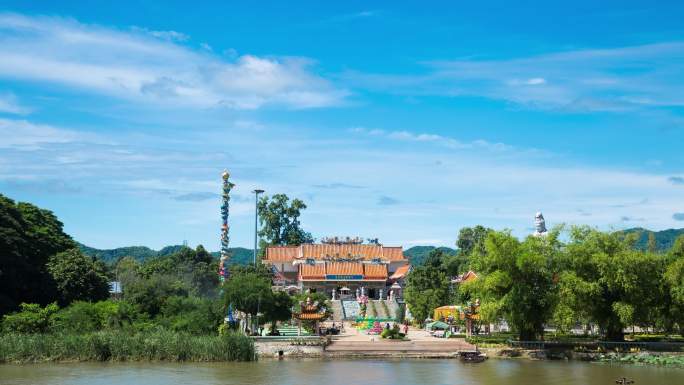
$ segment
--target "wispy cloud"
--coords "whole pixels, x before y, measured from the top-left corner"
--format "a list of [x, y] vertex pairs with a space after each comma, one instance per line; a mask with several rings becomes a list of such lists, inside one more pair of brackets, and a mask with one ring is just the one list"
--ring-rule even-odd
[[349, 132], [365, 135], [373, 137], [382, 137], [393, 140], [401, 141], [414, 142], [435, 143], [453, 149], [486, 149], [496, 151], [509, 150], [513, 148], [503, 143], [494, 143], [483, 140], [478, 140], [466, 142], [454, 138], [441, 135], [425, 133], [416, 133], [404, 130], [400, 131], [387, 131], [380, 129], [369, 129], [361, 127], [350, 128]]
[[625, 216], [621, 216], [620, 220], [623, 222], [641, 222], [645, 221], [645, 218], [637, 217]]
[[378, 198], [378, 205], [385, 206], [387, 206], [396, 205], [400, 203], [397, 199], [393, 198], [392, 197], [383, 195]]
[[471, 59], [425, 63], [426, 73], [413, 75], [391, 75], [348, 72], [343, 76], [351, 85], [395, 93], [455, 96], [479, 96], [507, 101], [535, 108], [577, 111], [620, 111], [628, 109], [653, 106], [684, 106], [684, 98], [680, 91], [684, 85], [684, 42], [670, 42], [637, 46], [602, 49], [586, 49], [510, 59], [482, 60]]
[[232, 61], [202, 49], [195, 49], [179, 43], [187, 40], [184, 34], [174, 31], [119, 30], [83, 24], [73, 20], [53, 17], [32, 17], [6, 13], [0, 16], [0, 77], [56, 83], [93, 92], [146, 103], [200, 107], [223, 107], [235, 109], [256, 109], [266, 105], [274, 105], [289, 108], [311, 108], [338, 105], [344, 101], [347, 91], [334, 87], [329, 81], [311, 71], [313, 61], [303, 58], [271, 58], [243, 55]]
[[41, 148], [41, 145], [52, 143], [68, 143], [78, 141], [92, 136], [88, 134], [80, 132], [58, 128], [48, 125], [37, 124], [24, 120], [4, 119], [0, 118], [0, 135], [3, 139], [0, 142], [0, 148], [11, 148], [25, 150], [33, 150]]
[[23, 106], [19, 103], [17, 98], [14, 94], [8, 93], [0, 94], [0, 114], [1, 112], [18, 115], [23, 115], [27, 114], [31, 111], [28, 107]]
[[191, 192], [193, 193], [188, 193], [177, 195], [172, 199], [179, 201], [183, 201], [198, 202], [207, 200], [216, 199], [220, 197], [220, 195], [215, 193], [209, 192]]
[[338, 183], [321, 184], [317, 184], [313, 185], [313, 187], [321, 189], [328, 189], [332, 190], [337, 189], [362, 189], [365, 187], [363, 186], [350, 184], [342, 183], [336, 182]]

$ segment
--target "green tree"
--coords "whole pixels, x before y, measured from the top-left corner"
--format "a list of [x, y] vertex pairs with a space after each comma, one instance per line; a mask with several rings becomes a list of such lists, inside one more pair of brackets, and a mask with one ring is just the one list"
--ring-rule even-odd
[[167, 299], [173, 296], [188, 296], [188, 288], [182, 281], [177, 278], [170, 275], [162, 274], [154, 274], [147, 278], [138, 279], [123, 287], [125, 299], [136, 307], [137, 312], [146, 314], [151, 317], [155, 317], [159, 314]]
[[626, 236], [621, 233], [605, 233], [585, 226], [571, 228], [570, 240], [562, 259], [563, 272], [559, 275], [560, 293], [559, 309], [566, 313], [565, 318], [581, 322], [591, 322], [597, 324], [608, 340], [622, 340], [624, 336], [623, 329], [631, 325], [649, 325], [655, 322], [654, 312], [661, 308], [663, 289], [661, 281], [664, 265], [662, 257], [652, 253], [635, 250], [634, 245], [636, 237], [632, 234]]
[[544, 324], [551, 316], [557, 300], [557, 289], [554, 280], [556, 270], [555, 266], [561, 245], [558, 240], [559, 230], [556, 229], [544, 237], [529, 236], [522, 243], [508, 232], [490, 231], [484, 243], [484, 253], [475, 252], [472, 263], [480, 275], [480, 279], [468, 284], [473, 296], [480, 299], [481, 305], [480, 309], [481, 317], [488, 320], [503, 318], [516, 330], [521, 340], [534, 340], [539, 337], [543, 336]]
[[292, 308], [294, 303], [294, 299], [289, 294], [285, 292], [278, 291], [273, 293], [272, 300], [264, 306], [264, 322], [272, 322], [271, 332], [275, 331], [277, 322], [282, 321], [289, 321], [292, 317]]
[[485, 252], [484, 242], [488, 234], [493, 230], [489, 228], [486, 228], [480, 225], [473, 227], [465, 227], [460, 229], [456, 245], [457, 245], [459, 254], [465, 256], [470, 256], [475, 250], [481, 254]]
[[0, 315], [8, 312], [17, 309], [20, 303], [38, 303], [44, 305], [54, 301], [56, 297], [54, 283], [46, 267], [47, 261], [52, 255], [75, 247], [73, 240], [63, 232], [63, 225], [52, 212], [37, 207], [27, 203], [16, 203], [0, 193]]
[[684, 257], [679, 257], [669, 265], [665, 274], [665, 279], [668, 285], [668, 289], [671, 300], [670, 309], [666, 314], [672, 322], [678, 326], [680, 334], [684, 336]]
[[194, 297], [172, 296], [163, 303], [158, 321], [162, 325], [171, 330], [186, 332], [194, 334], [208, 334], [215, 333], [219, 326], [223, 323], [224, 317], [223, 307], [220, 301], [203, 298]]
[[443, 267], [443, 262], [444, 254], [438, 249], [432, 251], [422, 266], [415, 267], [411, 273], [407, 278], [407, 284], [404, 294], [406, 302], [411, 312], [415, 318], [421, 322], [430, 317], [431, 317], [435, 308], [448, 304], [450, 299], [450, 282]]
[[269, 305], [273, 303], [273, 293], [271, 287], [271, 280], [264, 277], [254, 272], [240, 272], [236, 274], [232, 274], [230, 279], [226, 280], [223, 284], [223, 303], [226, 309], [231, 304], [235, 310], [243, 312], [252, 316], [252, 319], [256, 319], [257, 313], [266, 310]]
[[53, 319], [59, 308], [56, 303], [49, 304], [43, 308], [37, 304], [29, 304], [23, 303], [20, 305], [21, 311], [4, 316], [2, 322], [2, 328], [5, 332], [26, 333], [45, 333], [49, 331], [53, 323]]
[[109, 280], [106, 274], [105, 268], [103, 263], [92, 259], [83, 255], [79, 249], [75, 248], [70, 250], [57, 254], [50, 258], [47, 267], [55, 283], [59, 293], [61, 305], [65, 305], [77, 300], [96, 301], [108, 298], [109, 294]]
[[105, 300], [107, 301], [92, 302], [78, 301], [74, 302], [66, 308], [62, 309], [55, 315], [53, 327], [55, 331], [74, 333], [81, 333], [112, 329], [121, 329], [131, 325], [133, 320], [137, 317], [131, 305], [123, 301]]
[[304, 243], [312, 243], [313, 239], [310, 233], [306, 232], [301, 228], [301, 224], [299, 219], [302, 210], [306, 209], [304, 202], [298, 199], [291, 200], [284, 194], [276, 194], [271, 197], [265, 196], [260, 199], [258, 203], [258, 208], [259, 220], [261, 227], [258, 234], [261, 239], [259, 247], [263, 250], [269, 245], [298, 245]]

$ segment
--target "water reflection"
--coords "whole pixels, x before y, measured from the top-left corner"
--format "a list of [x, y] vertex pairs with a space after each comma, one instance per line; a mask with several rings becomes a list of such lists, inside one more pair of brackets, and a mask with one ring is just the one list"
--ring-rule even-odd
[[124, 385], [133, 384], [156, 385], [195, 384], [210, 385], [252, 384], [257, 385], [360, 385], [364, 384], [383, 385], [438, 385], [442, 384], [457, 385], [605, 385], [614, 384], [616, 379], [626, 377], [635, 380], [636, 385], [665, 385], [684, 384], [684, 370], [667, 368], [593, 364], [576, 362], [533, 362], [522, 360], [490, 360], [481, 364], [464, 364], [454, 360], [326, 360], [278, 361], [263, 360], [256, 363], [169, 364], [163, 363], [91, 363], [12, 365], [0, 365], [0, 385], [10, 384], [101, 385]]

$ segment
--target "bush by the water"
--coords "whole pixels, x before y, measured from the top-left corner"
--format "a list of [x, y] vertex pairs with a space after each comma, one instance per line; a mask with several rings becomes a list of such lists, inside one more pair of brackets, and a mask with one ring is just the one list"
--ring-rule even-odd
[[680, 355], [670, 355], [664, 354], [660, 355], [656, 354], [640, 353], [633, 354], [608, 354], [601, 357], [600, 360], [607, 362], [618, 362], [639, 364], [656, 365], [684, 368], [684, 356]]
[[255, 359], [254, 342], [248, 337], [239, 334], [215, 335], [207, 335], [201, 336], [162, 330], [131, 334], [120, 331], [99, 332], [80, 334], [25, 334], [9, 333], [0, 335], [0, 362], [82, 361], [249, 361]]

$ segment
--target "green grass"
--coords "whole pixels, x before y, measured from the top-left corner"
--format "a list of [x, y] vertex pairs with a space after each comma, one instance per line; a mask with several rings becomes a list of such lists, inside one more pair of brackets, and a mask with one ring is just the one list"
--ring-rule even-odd
[[0, 334], [0, 362], [14, 363], [56, 361], [249, 361], [255, 358], [253, 341], [248, 337], [235, 334], [223, 336], [207, 335], [201, 336], [165, 331], [130, 334], [122, 332], [100, 332], [84, 334]]

